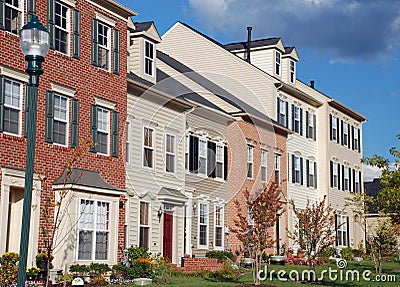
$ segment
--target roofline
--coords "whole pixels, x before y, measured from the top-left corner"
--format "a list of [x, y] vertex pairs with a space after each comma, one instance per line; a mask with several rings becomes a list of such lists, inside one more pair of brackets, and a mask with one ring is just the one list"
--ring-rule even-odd
[[151, 92], [159, 95], [164, 96], [175, 102], [187, 107], [188, 108], [192, 108], [196, 106], [191, 103], [191, 102], [180, 99], [169, 94], [154, 88], [154, 86], [147, 85], [143, 83], [132, 79], [128, 77], [128, 84], [133, 84], [142, 88], [146, 89], [150, 89]]
[[206, 105], [196, 102], [197, 101], [187, 100], [191, 103], [194, 103], [198, 106], [195, 108], [202, 108], [213, 113], [215, 113], [219, 115], [220, 116], [224, 117], [233, 121], [235, 121], [234, 117], [231, 115], [223, 111], [220, 111], [210, 107], [207, 107]]
[[111, 4], [128, 13], [132, 16], [136, 16], [139, 14], [136, 11], [132, 10], [129, 8], [113, 0], [105, 0], [105, 1], [110, 3]]
[[368, 119], [360, 114], [356, 112], [350, 108], [337, 101], [333, 99], [332, 99], [327, 103], [332, 107], [333, 107], [342, 112], [355, 119], [360, 122], [366, 122]]
[[271, 123], [274, 128], [278, 128], [284, 132], [288, 134], [292, 134], [295, 133], [291, 130], [290, 130], [283, 126], [271, 119], [270, 120], [269, 122], [264, 119], [262, 119], [254, 115], [249, 114], [245, 112], [239, 112], [237, 113], [231, 113], [231, 115], [236, 116], [247, 116], [251, 118], [253, 118], [262, 122], [269, 123]]
[[317, 108], [321, 107], [324, 104], [296, 88], [290, 85], [283, 82], [279, 82], [281, 83], [275, 83], [275, 85], [277, 88], [277, 90], [281, 90], [285, 92], [287, 92], [299, 99]]

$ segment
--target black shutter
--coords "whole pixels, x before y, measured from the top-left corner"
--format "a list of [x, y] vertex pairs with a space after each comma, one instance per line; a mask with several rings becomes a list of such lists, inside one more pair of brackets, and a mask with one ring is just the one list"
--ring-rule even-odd
[[195, 173], [199, 172], [198, 171], [198, 148], [199, 142], [198, 138], [191, 135], [190, 134], [189, 141], [189, 171]]
[[73, 13], [73, 57], [77, 59], [80, 59], [80, 32], [81, 28], [80, 19], [80, 11], [74, 8]]
[[334, 186], [333, 181], [334, 183], [333, 176], [333, 163], [334, 162], [330, 161], [330, 184], [332, 189]]
[[352, 179], [352, 174], [351, 173], [352, 169], [350, 167], [346, 167], [348, 168], [349, 180], [349, 184], [348, 182], [349, 187], [349, 191], [352, 191], [351, 185]]
[[317, 164], [318, 163], [314, 162], [314, 188], [317, 188]]
[[300, 130], [300, 134], [302, 137], [303, 133], [303, 111], [301, 107], [300, 110], [300, 122], [299, 126]]
[[47, 10], [47, 26], [49, 34], [50, 45], [50, 49], [54, 49], [55, 47], [55, 22], [55, 1], [53, 0], [47, 0], [48, 9]]
[[215, 178], [216, 159], [216, 143], [209, 141], [207, 143], [207, 176], [209, 176], [213, 178]]
[[300, 184], [303, 185], [303, 159], [304, 158], [300, 157]]
[[292, 103], [292, 118], [291, 116], [292, 122], [292, 130], [295, 131], [295, 107]]
[[112, 113], [112, 156], [114, 157], [118, 157], [118, 150], [119, 138], [118, 134], [119, 126], [119, 113], [113, 110]]
[[227, 180], [228, 174], [228, 150], [227, 146], [224, 146], [224, 180]]
[[4, 0], [0, 0], [0, 29], [4, 29], [5, 27], [5, 19], [4, 15], [5, 11], [5, 2]]
[[[0, 132], [3, 132], [4, 126], [4, 107], [5, 91], [4, 78], [2, 75], [0, 78]], [[26, 119], [25, 117], [25, 121], [26, 123]]]
[[296, 182], [295, 173], [295, 155], [292, 155], [292, 183], [295, 183]]
[[312, 138], [313, 136], [314, 141], [316, 141], [317, 125], [316, 120], [316, 115], [313, 115], [313, 133]]
[[308, 188], [310, 185], [310, 171], [309, 160], [306, 160], [306, 184]]
[[348, 138], [347, 146], [350, 150], [351, 147], [350, 138], [350, 124], [349, 123], [347, 124]]
[[352, 182], [353, 186], [353, 191], [357, 191], [356, 190], [355, 186], [356, 187], [355, 181], [356, 177], [355, 175], [355, 171], [356, 170], [352, 169], [353, 178]]
[[53, 143], [54, 139], [54, 92], [50, 91], [46, 91], [46, 111], [45, 132], [45, 141], [51, 143]]
[[358, 134], [358, 152], [361, 152], [360, 148], [361, 146], [361, 140], [360, 133], [360, 129], [357, 129], [358, 131], [357, 130]]
[[342, 189], [344, 192], [345, 188], [345, 175], [344, 170], [345, 166], [343, 164], [342, 166]]
[[31, 19], [34, 14], [35, 14], [35, 9], [36, 11], [35, 7], [36, 5], [35, 1], [36, 2], [35, 0], [27, 0], [26, 3], [27, 7], [26, 12], [27, 10], [27, 24]]
[[338, 216], [339, 215], [335, 214], [335, 236], [336, 238], [335, 245], [338, 246]]
[[338, 178], [338, 186], [337, 187], [339, 191], [340, 189], [340, 185], [341, 185], [340, 181], [341, 177], [340, 168], [341, 167], [339, 163], [337, 163]]
[[288, 115], [289, 107], [288, 102], [286, 102], [286, 128], [288, 128]]
[[341, 144], [344, 145], [344, 131], [343, 133], [344, 129], [344, 123], [342, 119], [341, 121]]
[[79, 102], [77, 99], [73, 99], [72, 102], [72, 112], [71, 131], [71, 147], [75, 147], [78, 146], [79, 142]]
[[306, 138], [310, 138], [309, 131], [309, 113], [310, 112], [306, 111]]
[[336, 130], [337, 135], [336, 138], [338, 145], [340, 142], [340, 137], [339, 122], [339, 118], [336, 118], [337, 123], [336, 126], [337, 127]]
[[92, 64], [96, 66], [98, 66], [98, 20], [94, 18], [92, 20]]
[[353, 126], [351, 126], [351, 138], [352, 146], [352, 150], [354, 150], [355, 146], [354, 130], [356, 128]]
[[362, 192], [362, 185], [363, 187], [361, 179], [362, 178], [361, 175], [361, 169], [359, 172], [359, 192]]
[[330, 140], [333, 140], [333, 118], [331, 114], [330, 115], [330, 119], [329, 117], [330, 123]]
[[90, 129], [93, 142], [93, 146], [91, 147], [91, 151], [95, 153], [98, 149], [97, 136], [97, 106], [95, 105], [91, 105], [91, 115], [90, 113], [91, 118]]
[[347, 245], [345, 246], [350, 246], [350, 240], [349, 225], [349, 218], [348, 216], [346, 217], [347, 221]]
[[113, 30], [114, 36], [114, 41], [113, 60], [113, 71], [114, 73], [119, 75], [120, 71], [120, 34], [119, 30], [115, 29]]
[[277, 98], [277, 122], [283, 125], [284, 125], [284, 124], [280, 122], [280, 103], [281, 99], [279, 98]]

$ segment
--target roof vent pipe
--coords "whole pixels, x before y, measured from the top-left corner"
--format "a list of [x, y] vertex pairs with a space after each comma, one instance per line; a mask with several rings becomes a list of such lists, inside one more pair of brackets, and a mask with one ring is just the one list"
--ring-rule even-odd
[[310, 80], [310, 87], [314, 89], [315, 87], [315, 81], [314, 80]]
[[250, 62], [250, 58], [251, 42], [251, 35], [252, 27], [250, 26], [248, 27], [247, 28], [248, 33], [247, 46], [247, 55], [246, 60], [249, 64]]

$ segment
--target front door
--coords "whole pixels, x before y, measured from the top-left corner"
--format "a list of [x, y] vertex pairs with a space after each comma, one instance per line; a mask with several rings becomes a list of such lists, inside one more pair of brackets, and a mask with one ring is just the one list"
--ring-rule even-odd
[[163, 255], [170, 263], [172, 260], [172, 253], [173, 233], [173, 214], [169, 212], [164, 212], [164, 222], [163, 227], [164, 232], [163, 237]]

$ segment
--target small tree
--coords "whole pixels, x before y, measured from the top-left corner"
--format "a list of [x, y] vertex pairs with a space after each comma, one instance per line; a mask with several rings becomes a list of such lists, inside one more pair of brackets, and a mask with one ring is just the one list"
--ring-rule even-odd
[[[262, 254], [265, 249], [272, 248], [277, 240], [273, 238], [273, 232], [272, 228], [283, 212], [278, 187], [275, 183], [270, 183], [267, 187], [260, 191], [259, 194], [250, 194], [249, 190], [244, 190], [244, 195], [246, 202], [244, 209], [240, 201], [235, 199], [234, 203], [237, 211], [236, 218], [234, 221], [235, 226], [232, 231], [245, 247], [250, 247], [251, 253], [250, 255], [255, 259], [255, 265], [253, 271], [253, 277], [255, 285], [260, 285], [260, 279], [258, 275], [260, 270]], [[248, 217], [250, 213], [251, 218]]]
[[325, 249], [335, 244], [336, 237], [335, 230], [335, 218], [336, 212], [331, 206], [326, 204], [326, 196], [324, 196], [323, 200], [319, 202], [316, 202], [311, 205], [309, 200], [307, 201], [307, 205], [305, 209], [300, 209], [296, 207], [293, 199], [291, 202], [292, 207], [295, 214], [298, 219], [295, 226], [295, 230], [290, 233], [290, 238], [294, 239], [300, 246], [303, 250], [307, 258], [310, 269], [315, 271], [315, 266], [316, 258], [323, 255]]

